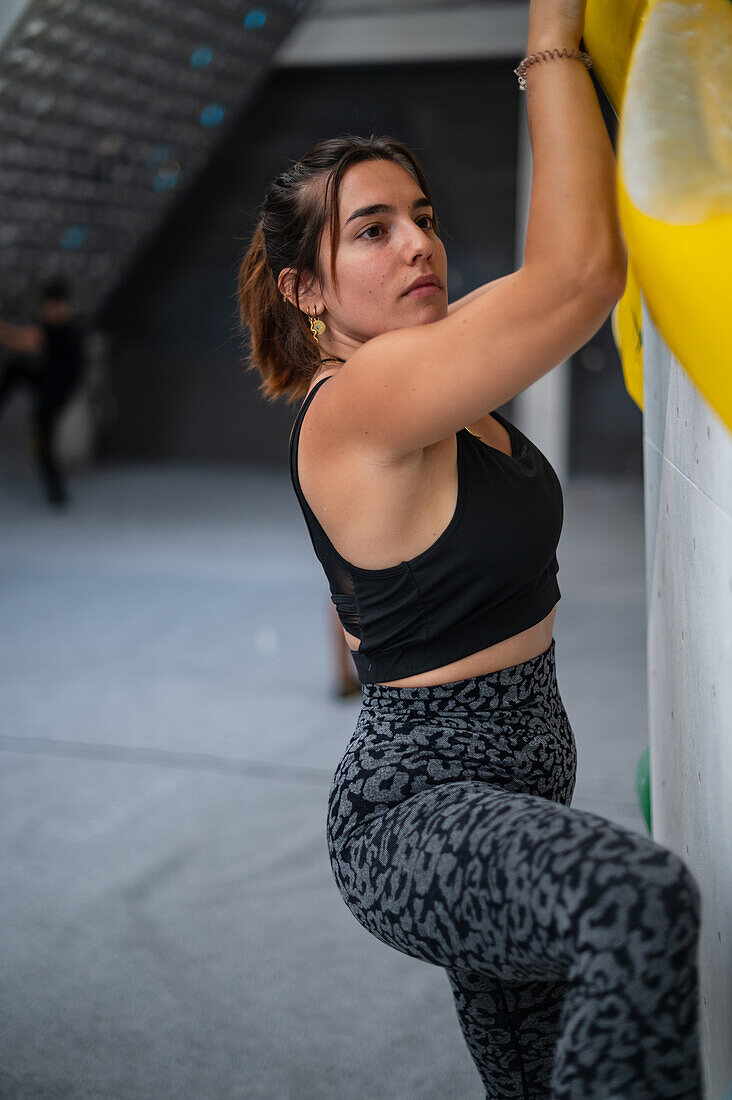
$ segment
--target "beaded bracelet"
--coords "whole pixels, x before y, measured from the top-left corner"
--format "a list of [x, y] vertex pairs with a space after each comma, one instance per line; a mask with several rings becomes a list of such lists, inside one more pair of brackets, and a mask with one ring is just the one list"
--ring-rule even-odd
[[566, 47], [561, 50], [557, 49], [545, 50], [535, 54], [530, 55], [522, 60], [520, 64], [514, 71], [518, 78], [519, 86], [521, 91], [526, 91], [527, 84], [525, 76], [527, 70], [529, 66], [537, 62], [545, 59], [560, 58], [575, 58], [581, 60], [586, 66], [588, 70], [591, 68], [592, 62], [589, 54], [574, 49], [569, 52]]

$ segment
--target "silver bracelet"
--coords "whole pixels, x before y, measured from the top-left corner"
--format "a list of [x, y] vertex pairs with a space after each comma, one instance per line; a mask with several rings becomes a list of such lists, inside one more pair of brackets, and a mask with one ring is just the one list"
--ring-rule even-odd
[[556, 58], [575, 58], [583, 61], [589, 71], [592, 64], [591, 56], [585, 52], [574, 49], [569, 52], [566, 47], [561, 50], [556, 49], [545, 50], [525, 57], [514, 71], [518, 78], [519, 86], [521, 91], [526, 91], [527, 84], [525, 75], [530, 65], [542, 60]]

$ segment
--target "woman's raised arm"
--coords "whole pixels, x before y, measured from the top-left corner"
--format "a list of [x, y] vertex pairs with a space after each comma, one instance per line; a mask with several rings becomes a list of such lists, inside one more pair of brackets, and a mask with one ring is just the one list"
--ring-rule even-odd
[[[371, 339], [351, 355], [319, 402], [318, 415], [326, 420], [322, 434], [336, 450], [359, 443], [378, 460], [397, 460], [446, 437], [514, 397], [584, 345], [598, 330], [621, 295], [626, 279], [626, 255], [615, 198], [615, 157], [590, 76], [582, 60], [564, 57], [542, 60], [530, 66], [527, 73], [528, 116], [534, 163], [524, 258], [520, 269], [475, 290], [438, 321], [385, 332]], [[581, 36], [584, 0], [531, 0], [528, 52], [549, 48], [577, 49]]]

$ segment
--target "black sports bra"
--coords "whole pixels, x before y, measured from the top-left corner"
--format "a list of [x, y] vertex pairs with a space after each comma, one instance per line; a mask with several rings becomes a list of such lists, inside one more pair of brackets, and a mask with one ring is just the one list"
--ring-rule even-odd
[[353, 657], [361, 684], [396, 680], [451, 663], [529, 628], [546, 617], [560, 597], [556, 551], [563, 523], [563, 497], [560, 482], [549, 461], [530, 439], [496, 410], [491, 415], [506, 428], [511, 440], [511, 456], [482, 441], [465, 427], [456, 433], [458, 486], [456, 509], [447, 527], [432, 545], [414, 558], [384, 569], [363, 569], [345, 560], [332, 544], [303, 496], [297, 471], [297, 450], [302, 420], [311, 401], [326, 378], [315, 385], [299, 409], [290, 435], [289, 456], [291, 478], [315, 551], [328, 579], [332, 599], [344, 629], [361, 641]]

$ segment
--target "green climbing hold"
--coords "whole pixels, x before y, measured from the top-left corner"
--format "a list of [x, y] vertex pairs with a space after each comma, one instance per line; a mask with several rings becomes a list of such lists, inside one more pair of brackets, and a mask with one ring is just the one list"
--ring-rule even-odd
[[648, 747], [640, 757], [636, 771], [636, 788], [640, 806], [649, 834], [652, 835], [652, 824], [650, 790], [650, 752]]

